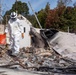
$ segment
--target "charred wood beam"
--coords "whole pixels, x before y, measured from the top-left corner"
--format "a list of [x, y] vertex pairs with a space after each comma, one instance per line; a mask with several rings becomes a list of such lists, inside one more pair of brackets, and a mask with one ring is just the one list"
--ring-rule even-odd
[[13, 63], [13, 64], [1, 65], [0, 67], [3, 68], [9, 68], [11, 66], [15, 65], [19, 65], [19, 63]]
[[60, 73], [67, 74], [65, 73], [70, 74], [76, 74], [76, 66], [74, 67], [66, 67], [68, 68], [60, 67], [41, 67], [37, 68], [37, 71], [47, 72]]

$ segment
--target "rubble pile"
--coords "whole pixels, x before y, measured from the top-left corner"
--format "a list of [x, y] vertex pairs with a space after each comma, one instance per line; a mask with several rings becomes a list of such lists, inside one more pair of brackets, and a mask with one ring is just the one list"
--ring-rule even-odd
[[[64, 72], [66, 73], [71, 72], [69, 73], [73, 72], [71, 73], [76, 73], [76, 61], [67, 57], [68, 56], [64, 57], [59, 53], [58, 52], [57, 50], [56, 52], [57, 47], [56, 50], [53, 46], [49, 46], [52, 48], [48, 48], [45, 40], [46, 38], [43, 39], [43, 37], [41, 37], [39, 33], [38, 33], [33, 29], [31, 29], [31, 33], [30, 33], [32, 41], [32, 46], [30, 47], [25, 48], [25, 47], [20, 49], [20, 52], [17, 57], [12, 57], [7, 54], [8, 49], [7, 48], [2, 46], [1, 48], [0, 46], [0, 67], [12, 68], [17, 69], [23, 69], [33, 71], [52, 72], [58, 72], [62, 73], [60, 72], [64, 73]], [[53, 39], [52, 35], [53, 37], [54, 33], [57, 33], [55, 30], [53, 34], [49, 34], [52, 36], [47, 39], [51, 39], [49, 38]], [[48, 34], [47, 36], [49, 36]]]
[[[65, 60], [61, 58], [61, 56], [57, 54], [51, 52], [51, 50], [47, 50], [43, 48], [39, 48], [31, 47], [29, 48], [22, 48], [20, 51], [19, 56], [18, 54], [18, 59], [15, 60], [13, 59], [8, 55], [7, 54], [6, 52], [1, 58], [0, 56], [0, 66], [3, 67], [17, 69], [24, 69], [32, 71], [53, 71], [55, 67], [57, 69], [62, 68], [66, 68], [72, 66], [73, 67], [76, 65], [71, 62]], [[21, 62], [19, 62], [20, 59]]]

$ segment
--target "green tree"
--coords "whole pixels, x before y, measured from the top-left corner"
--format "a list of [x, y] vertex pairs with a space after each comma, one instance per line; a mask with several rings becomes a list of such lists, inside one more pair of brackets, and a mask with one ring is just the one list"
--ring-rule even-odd
[[58, 25], [60, 30], [63, 30], [64, 25], [65, 27], [66, 19], [65, 20], [64, 15], [66, 8], [65, 6], [61, 6], [63, 7], [59, 7], [55, 10], [57, 10], [56, 14], [58, 15]]
[[13, 3], [12, 9], [10, 10], [15, 11], [17, 10], [19, 14], [21, 14], [25, 16], [25, 15], [29, 14], [29, 9], [27, 5], [27, 3], [22, 3], [21, 1], [17, 1], [17, 3], [16, 1], [14, 5]]
[[42, 28], [45, 28], [46, 25], [45, 24], [47, 16], [50, 10], [50, 5], [48, 1], [44, 9], [41, 9], [37, 14], [39, 20], [41, 24]]
[[70, 28], [70, 30], [69, 28], [70, 32], [76, 32], [76, 16], [75, 18], [76, 14], [75, 11], [76, 13], [76, 8], [75, 7], [67, 6], [69, 7], [65, 7], [63, 8], [61, 7], [57, 9], [59, 11], [57, 12], [59, 19], [59, 23], [58, 23], [60, 30], [67, 31], [68, 27]]
[[39, 11], [37, 17], [38, 15], [38, 18], [41, 24], [42, 28], [45, 28], [45, 26], [46, 14], [44, 9], [43, 9]]
[[36, 19], [34, 15], [26, 15], [25, 17], [31, 22], [33, 26], [38, 28], [39, 27], [37, 23]]
[[[67, 31], [68, 27], [68, 23], [71, 23], [67, 21], [70, 19], [67, 19], [68, 15], [66, 13], [67, 9], [67, 5], [71, 3], [73, 1], [71, 0], [58, 0], [57, 8], [57, 12], [59, 19], [59, 23], [58, 23], [60, 31], [61, 30]], [[70, 9], [69, 12], [71, 11]], [[66, 18], [65, 16], [66, 14]], [[71, 14], [70, 13], [70, 15], [71, 15]]]
[[48, 1], [45, 7], [45, 11], [47, 15], [50, 9], [50, 5]]
[[2, 17], [4, 18], [3, 23], [6, 23], [6, 17], [10, 15], [11, 13], [11, 12], [15, 11], [15, 13], [17, 9], [18, 14], [23, 14], [21, 15], [25, 16], [29, 14], [29, 9], [27, 5], [28, 4], [23, 2], [23, 3], [20, 1], [18, 1], [14, 3], [12, 7], [9, 11], [6, 11], [5, 15]]

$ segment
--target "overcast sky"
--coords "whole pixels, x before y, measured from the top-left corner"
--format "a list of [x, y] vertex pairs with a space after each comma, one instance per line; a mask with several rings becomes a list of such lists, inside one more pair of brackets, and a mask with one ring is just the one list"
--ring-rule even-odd
[[[56, 7], [57, 5], [57, 0], [19, 0], [19, 1], [26, 2], [28, 4], [28, 1], [30, 2], [35, 12], [39, 11], [40, 10], [45, 7], [47, 2], [51, 3], [50, 4], [50, 8], [52, 9]], [[2, 4], [3, 8], [2, 6], [3, 12], [4, 15], [4, 12], [10, 9], [11, 9], [12, 5], [13, 4], [14, 4], [16, 0], [2, 0]], [[73, 1], [70, 3], [71, 7], [76, 0], [71, 0]], [[31, 9], [30, 9], [29, 5], [28, 5], [29, 9], [29, 12], [32, 13]]]

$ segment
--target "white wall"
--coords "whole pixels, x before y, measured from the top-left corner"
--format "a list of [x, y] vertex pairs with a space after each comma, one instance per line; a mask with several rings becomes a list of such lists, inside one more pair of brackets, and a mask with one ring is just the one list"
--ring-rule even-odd
[[67, 57], [72, 59], [76, 61], [76, 34], [63, 32], [59, 32], [53, 37], [54, 38], [50, 40], [50, 44], [51, 44], [53, 49], [64, 57]]
[[[20, 48], [27, 47], [31, 47], [31, 38], [29, 34], [30, 30], [30, 26], [32, 25], [26, 18], [21, 15], [20, 14], [18, 18], [20, 19], [24, 29], [25, 26], [25, 31], [23, 40], [21, 37], [20, 42]], [[7, 44], [10, 44], [9, 39], [9, 35], [7, 33]]]
[[27, 23], [25, 20], [20, 20], [22, 21], [23, 29], [25, 26], [24, 38], [22, 39], [21, 37], [20, 42], [20, 48], [25, 47], [31, 47], [31, 38], [29, 34], [30, 30], [30, 25], [28, 24]]

